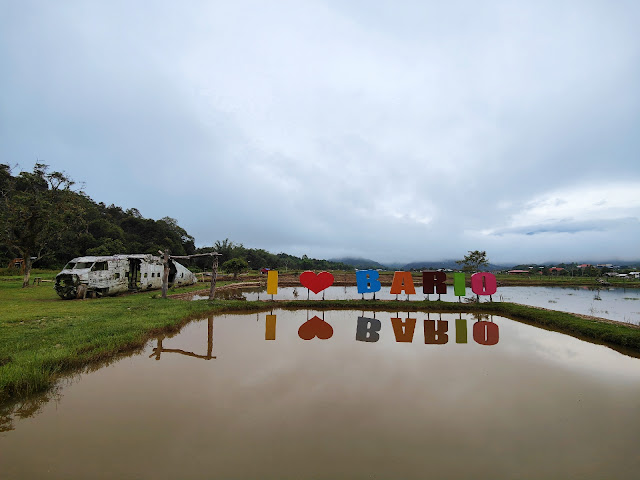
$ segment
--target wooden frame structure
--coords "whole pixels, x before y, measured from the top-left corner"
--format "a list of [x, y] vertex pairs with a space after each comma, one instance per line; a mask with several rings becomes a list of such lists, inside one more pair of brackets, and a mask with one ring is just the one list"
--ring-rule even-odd
[[159, 251], [159, 252], [163, 257], [163, 264], [164, 266], [162, 284], [162, 298], [167, 298], [168, 283], [168, 279], [170, 267], [169, 262], [170, 259], [190, 259], [192, 258], [209, 256], [213, 257], [211, 284], [209, 295], [209, 300], [213, 300], [215, 297], [215, 292], [217, 275], [218, 265], [218, 258], [221, 254], [214, 252], [181, 256], [173, 256], [169, 254], [169, 250]]

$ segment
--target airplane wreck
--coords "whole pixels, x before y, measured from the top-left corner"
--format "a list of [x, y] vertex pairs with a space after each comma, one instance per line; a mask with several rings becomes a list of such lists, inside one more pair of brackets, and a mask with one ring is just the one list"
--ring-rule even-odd
[[[71, 299], [88, 296], [108, 296], [126, 292], [133, 292], [158, 289], [162, 289], [164, 265], [162, 258], [148, 254], [130, 254], [126, 255], [100, 256], [89, 256], [73, 258], [56, 277], [54, 287], [58, 295], [64, 299]], [[169, 259], [168, 287], [196, 284], [197, 279], [194, 273], [172, 259]]]

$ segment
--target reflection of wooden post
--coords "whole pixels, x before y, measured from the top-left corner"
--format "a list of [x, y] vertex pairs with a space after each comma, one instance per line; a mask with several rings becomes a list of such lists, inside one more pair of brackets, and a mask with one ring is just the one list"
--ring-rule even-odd
[[215, 297], [215, 292], [217, 275], [218, 265], [218, 257], [217, 255], [213, 255], [213, 259], [212, 274], [210, 292], [209, 296], [209, 300], [213, 300]]
[[160, 358], [162, 351], [163, 347], [162, 346], [162, 342], [164, 338], [162, 335], [158, 337], [157, 342], [158, 342], [156, 350], [156, 360], [160, 360]]
[[207, 353], [207, 357], [210, 358], [212, 357], [213, 339], [213, 315], [211, 315], [208, 319], [208, 338]]
[[168, 283], [169, 269], [169, 251], [165, 250], [163, 253], [163, 265], [164, 265], [162, 285], [162, 298], [167, 298]]

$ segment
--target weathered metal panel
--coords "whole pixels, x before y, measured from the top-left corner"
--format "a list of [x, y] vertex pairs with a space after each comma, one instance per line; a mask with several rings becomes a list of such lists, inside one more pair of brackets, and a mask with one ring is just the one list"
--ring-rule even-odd
[[[89, 256], [73, 258], [56, 277], [55, 289], [59, 296], [65, 299], [76, 298], [77, 294], [83, 290], [82, 286], [86, 286], [86, 290], [89, 295], [111, 295], [131, 291], [160, 289], [162, 285], [163, 262], [161, 258], [146, 254], [130, 254], [126, 255], [102, 256]], [[196, 283], [197, 279], [195, 275], [179, 263], [171, 260], [176, 272], [174, 280], [170, 285], [188, 285]]]

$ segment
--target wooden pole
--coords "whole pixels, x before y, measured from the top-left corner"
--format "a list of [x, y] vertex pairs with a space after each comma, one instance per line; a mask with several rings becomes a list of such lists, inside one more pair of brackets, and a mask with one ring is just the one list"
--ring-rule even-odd
[[217, 275], [218, 265], [218, 256], [214, 254], [213, 259], [214, 257], [212, 268], [212, 273], [211, 284], [210, 289], [209, 300], [213, 300], [215, 297], [215, 292]]
[[162, 290], [162, 298], [166, 299], [167, 297], [168, 286], [169, 266], [169, 251], [165, 250], [163, 253], [163, 263], [164, 267], [163, 271]]

